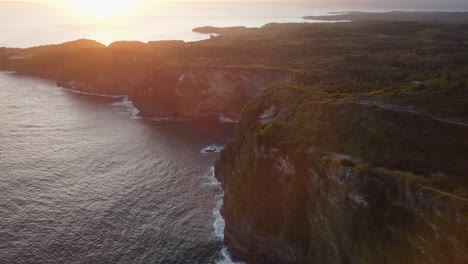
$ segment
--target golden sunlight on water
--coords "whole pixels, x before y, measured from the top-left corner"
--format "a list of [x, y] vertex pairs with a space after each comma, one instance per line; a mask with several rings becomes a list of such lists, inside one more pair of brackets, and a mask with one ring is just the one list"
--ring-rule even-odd
[[143, 0], [77, 0], [58, 0], [59, 3], [65, 4], [65, 8], [70, 12], [82, 19], [103, 20], [114, 19], [119, 18], [130, 15], [134, 12], [139, 5], [143, 3]]

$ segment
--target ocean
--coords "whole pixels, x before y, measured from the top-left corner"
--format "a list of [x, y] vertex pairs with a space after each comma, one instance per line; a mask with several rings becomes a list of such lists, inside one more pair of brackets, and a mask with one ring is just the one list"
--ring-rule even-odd
[[137, 40], [141, 41], [166, 40], [174, 40], [195, 41], [208, 38], [208, 35], [191, 32], [193, 28], [201, 26], [241, 26], [258, 27], [271, 22], [304, 22], [302, 16], [317, 14], [323, 14], [331, 10], [316, 8], [307, 4], [295, 5], [273, 4], [259, 4], [253, 5], [225, 3], [214, 4], [201, 2], [179, 3], [159, 1], [154, 1], [155, 3], [136, 8], [126, 16], [107, 20], [96, 20], [83, 18], [79, 13], [70, 12], [66, 8], [48, 3], [24, 3], [0, 2], [0, 46], [15, 47], [27, 47], [59, 43], [84, 38], [96, 40], [106, 45], [119, 40]]
[[391, 1], [391, 6], [382, 1], [369, 3], [365, 1], [358, 1], [361, 5], [351, 5], [352, 1], [343, 1], [348, 5], [338, 5], [338, 2], [318, 1], [279, 1], [272, 3], [268, 2], [242, 1], [190, 1], [184, 2], [164, 0], [153, 1], [147, 0], [143, 4], [134, 6], [123, 16], [111, 19], [100, 20], [90, 19], [79, 12], [63, 5], [44, 2], [22, 2], [0, 1], [0, 47], [28, 47], [40, 45], [55, 44], [85, 38], [96, 40], [106, 45], [119, 40], [138, 40], [143, 42], [158, 40], [174, 40], [195, 41], [208, 38], [207, 34], [192, 33], [193, 28], [203, 26], [236, 26], [259, 27], [272, 22], [313, 22], [309, 20], [305, 21], [302, 17], [309, 15], [324, 15], [330, 12], [355, 10], [366, 11], [417, 10], [427, 11], [436, 10], [458, 11], [468, 10], [468, 4], [458, 0], [451, 2], [421, 0], [415, 4], [410, 4], [405, 1]]
[[135, 117], [136, 111], [125, 98], [85, 95], [57, 87], [50, 81], [0, 71], [0, 263], [223, 263], [223, 220], [219, 212], [222, 200], [222, 191], [219, 184], [213, 176], [213, 165], [218, 153], [202, 153], [205, 147], [212, 145], [223, 146], [229, 139], [233, 124], [219, 123], [217, 119], [194, 122], [156, 122]]
[[[185, 122], [161, 121], [139, 118], [137, 109], [124, 97], [109, 97], [83, 94], [55, 86], [54, 82], [0, 71], [0, 263], [233, 263], [223, 245], [224, 222], [220, 213], [223, 192], [213, 173], [213, 165], [219, 153], [204, 152], [209, 145], [217, 149], [228, 143], [235, 124], [220, 122], [216, 119]], [[27, 47], [65, 42], [83, 38], [94, 39], [106, 45], [118, 40], [135, 40], [144, 41], [177, 39], [191, 41], [206, 39], [208, 35], [191, 32], [192, 28], [200, 26], [239, 26], [258, 27], [271, 22], [305, 22], [302, 17], [308, 15], [319, 15], [343, 9], [321, 7], [308, 2], [300, 4], [284, 3], [262, 4], [193, 2], [187, 3], [156, 1], [154, 5], [145, 6], [123, 17], [103, 21], [87, 20], [58, 6], [45, 3], [0, 2], [0, 47]], [[372, 11], [388, 10], [367, 8]]]

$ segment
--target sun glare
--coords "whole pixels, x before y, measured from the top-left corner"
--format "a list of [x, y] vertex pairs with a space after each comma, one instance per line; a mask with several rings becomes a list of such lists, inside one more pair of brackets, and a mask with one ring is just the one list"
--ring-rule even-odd
[[77, 12], [82, 16], [97, 19], [104, 19], [117, 18], [126, 15], [129, 11], [139, 0], [62, 0], [68, 7], [72, 8], [72, 11]]

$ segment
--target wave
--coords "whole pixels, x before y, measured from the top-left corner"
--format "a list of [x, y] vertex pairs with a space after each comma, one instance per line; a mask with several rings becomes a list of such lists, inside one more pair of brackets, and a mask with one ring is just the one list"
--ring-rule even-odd
[[129, 100], [127, 96], [126, 95], [123, 99], [123, 100], [116, 102], [111, 105], [116, 106], [124, 107], [131, 115], [133, 120], [134, 119], [140, 119], [141, 117], [137, 115], [141, 112], [134, 106], [134, 105], [132, 101]]
[[224, 246], [221, 251], [220, 256], [221, 254], [221, 258], [216, 261], [215, 263], [218, 264], [247, 264], [243, 262], [237, 262], [233, 260], [228, 251], [227, 247]]
[[194, 121], [204, 119], [204, 118], [217, 117], [219, 122], [224, 123], [236, 123], [239, 121], [238, 120], [226, 117], [224, 114], [210, 113], [204, 113], [197, 116], [199, 117], [193, 118], [188, 118], [168, 117], [152, 117], [144, 118], [151, 121], [164, 122], [179, 122]]
[[219, 121], [222, 123], [237, 123], [238, 121], [238, 120], [226, 117], [224, 114], [220, 114], [219, 117]]
[[71, 88], [67, 88], [60, 86], [55, 86], [59, 89], [66, 92], [71, 92], [73, 93], [86, 95], [90, 96], [94, 96], [110, 98], [116, 99], [123, 98], [128, 98], [128, 96], [124, 95], [110, 95], [102, 94], [90, 93], [81, 91]]
[[183, 122], [197, 120], [195, 119], [188, 119], [173, 117], [148, 117], [144, 119], [147, 120], [159, 122]]
[[201, 150], [200, 149], [200, 153], [205, 154], [213, 153], [217, 153], [221, 152], [224, 148], [224, 146], [211, 145], [206, 147]]
[[16, 71], [6, 70], [0, 70], [0, 73], [11, 74], [16, 74]]
[[[225, 221], [221, 213], [221, 209], [223, 204], [224, 194], [221, 184], [215, 177], [215, 171], [213, 165], [210, 169], [209, 182], [208, 186], [215, 186], [219, 190], [219, 194], [215, 196], [215, 206], [213, 210], [214, 221], [213, 225], [214, 231], [214, 236], [222, 242], [224, 238]], [[223, 246], [219, 254], [218, 258], [215, 262], [215, 264], [247, 264], [242, 262], [235, 262], [230, 255], [227, 247]]]
[[81, 91], [71, 88], [65, 88], [61, 86], [55, 86], [60, 90], [66, 92], [68, 92], [90, 96], [95, 96], [108, 98], [117, 99], [121, 99], [121, 101], [116, 102], [111, 105], [115, 106], [124, 107], [131, 115], [132, 120], [133, 119], [140, 119], [141, 117], [137, 115], [141, 112], [134, 106], [134, 105], [127, 95], [107, 95], [103, 94], [91, 93]]
[[220, 194], [215, 197], [216, 201], [215, 206], [213, 213], [215, 220], [213, 224], [215, 236], [221, 240], [225, 239], [224, 238], [225, 221], [223, 217], [222, 218], [221, 210], [223, 203], [224, 193]]

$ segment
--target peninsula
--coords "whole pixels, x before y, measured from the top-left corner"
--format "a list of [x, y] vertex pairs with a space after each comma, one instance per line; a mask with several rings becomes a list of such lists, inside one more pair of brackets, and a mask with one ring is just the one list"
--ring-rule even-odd
[[402, 11], [380, 12], [369, 12], [349, 11], [347, 12], [330, 12], [329, 15], [321, 16], [306, 16], [303, 18], [309, 20], [332, 21], [379, 21], [406, 22], [410, 21], [417, 22], [425, 22], [448, 23], [468, 23], [468, 12], [426, 12]]

